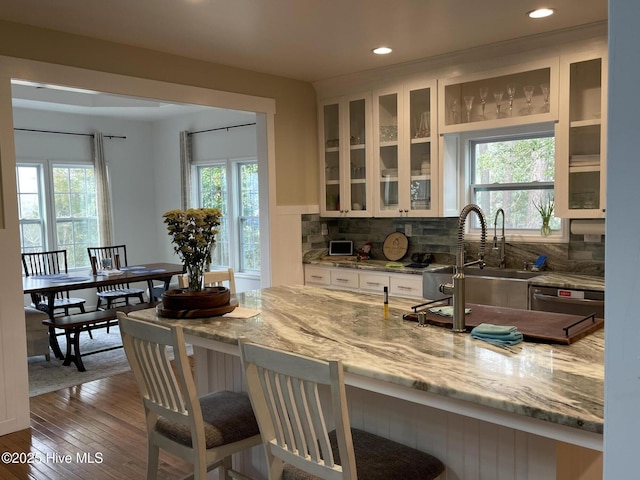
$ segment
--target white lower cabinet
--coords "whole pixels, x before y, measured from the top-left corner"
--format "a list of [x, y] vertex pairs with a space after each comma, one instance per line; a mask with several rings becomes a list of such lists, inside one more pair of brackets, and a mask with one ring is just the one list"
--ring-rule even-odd
[[390, 276], [390, 295], [395, 296], [413, 298], [423, 298], [422, 281], [422, 276], [406, 274], [404, 275], [396, 275]]
[[386, 285], [391, 296], [422, 299], [422, 275], [363, 271], [357, 269], [311, 265], [305, 265], [305, 284], [332, 287], [347, 290], [357, 291], [365, 293], [382, 294]]
[[305, 266], [304, 270], [305, 284], [322, 285], [327, 286], [331, 284], [330, 271], [328, 268], [311, 266]]
[[388, 274], [378, 273], [359, 273], [360, 285], [360, 290], [364, 292], [375, 293], [384, 293], [384, 287], [389, 287], [390, 280]]
[[359, 278], [357, 270], [347, 269], [331, 269], [330, 274], [331, 282], [331, 286], [346, 289], [353, 290], [357, 290], [359, 287]]

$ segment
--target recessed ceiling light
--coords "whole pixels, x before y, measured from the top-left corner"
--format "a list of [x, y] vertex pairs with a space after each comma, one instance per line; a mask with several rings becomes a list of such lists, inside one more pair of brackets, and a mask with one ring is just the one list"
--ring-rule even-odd
[[392, 49], [388, 47], [379, 47], [372, 50], [374, 54], [381, 55], [383, 55], [388, 54], [392, 52]]
[[555, 10], [550, 8], [541, 8], [528, 12], [527, 14], [530, 18], [534, 18], [534, 19], [547, 17], [553, 15], [555, 12]]

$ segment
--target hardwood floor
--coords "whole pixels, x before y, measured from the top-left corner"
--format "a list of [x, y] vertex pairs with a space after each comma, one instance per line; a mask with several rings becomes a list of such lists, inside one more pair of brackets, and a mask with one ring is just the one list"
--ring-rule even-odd
[[[0, 461], [0, 480], [27, 479], [47, 480], [52, 479], [94, 480], [109, 479], [144, 479], [146, 471], [146, 432], [143, 409], [132, 374], [129, 372], [30, 398], [31, 428], [0, 437], [0, 451], [13, 453], [19, 460], [32, 460], [34, 462], [9, 464]], [[158, 479], [178, 479], [192, 472], [191, 466], [181, 460], [161, 451]]]

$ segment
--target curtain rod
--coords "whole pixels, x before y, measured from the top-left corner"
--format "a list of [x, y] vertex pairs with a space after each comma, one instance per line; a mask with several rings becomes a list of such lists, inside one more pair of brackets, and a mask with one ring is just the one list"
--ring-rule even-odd
[[233, 125], [225, 127], [221, 127], [204, 130], [192, 132], [188, 132], [188, 135], [193, 135], [201, 133], [224, 130], [229, 131], [229, 129], [243, 127], [249, 126], [256, 125], [255, 121], [254, 123], [250, 123], [235, 125]]
[[[87, 136], [94, 137], [94, 134], [90, 133], [84, 133], [66, 132], [58, 131], [44, 130], [34, 129], [18, 128], [14, 128], [14, 130], [21, 131], [31, 132], [44, 133], [57, 134], [68, 135], [83, 136]], [[116, 138], [121, 139], [125, 139], [128, 137], [124, 136], [108, 135], [103, 135], [103, 137], [111, 139]]]

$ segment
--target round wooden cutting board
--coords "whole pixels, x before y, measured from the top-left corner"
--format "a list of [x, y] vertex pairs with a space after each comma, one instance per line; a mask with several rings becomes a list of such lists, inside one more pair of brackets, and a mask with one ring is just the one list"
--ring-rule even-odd
[[383, 248], [382, 246], [383, 253], [388, 260], [393, 261], [399, 260], [406, 255], [408, 248], [408, 239], [404, 233], [398, 232], [393, 232], [387, 236], [383, 243]]

